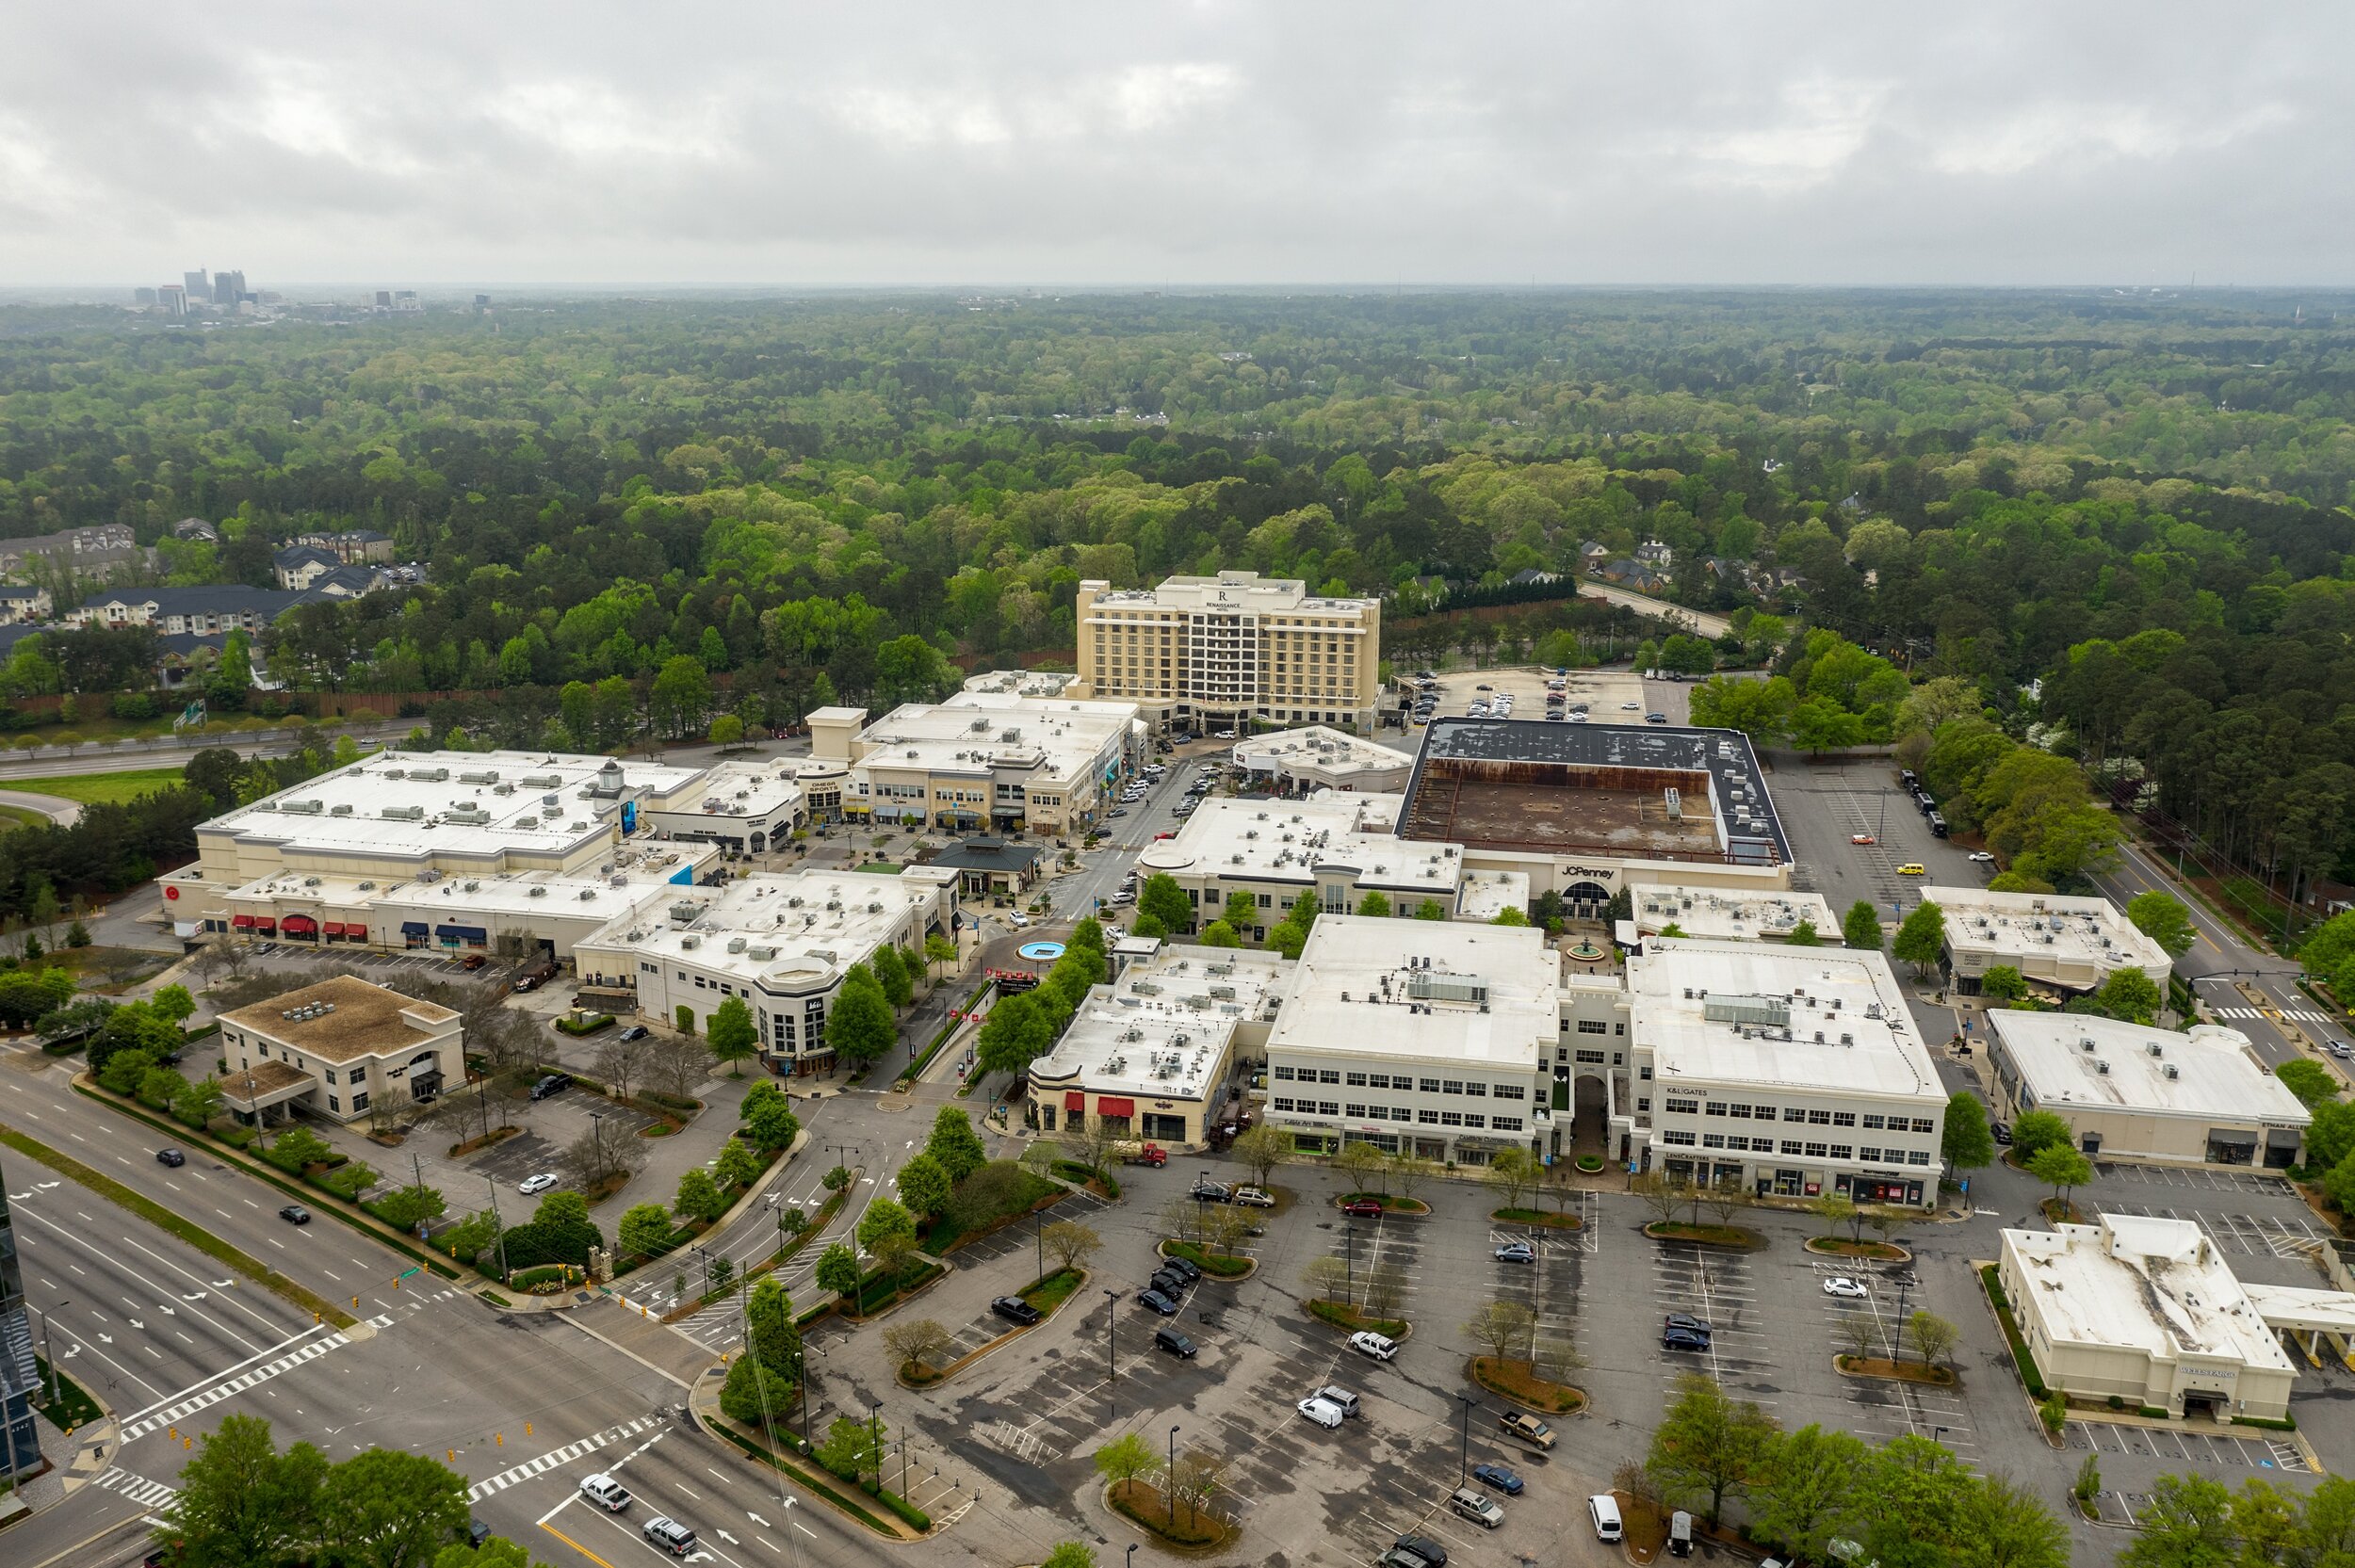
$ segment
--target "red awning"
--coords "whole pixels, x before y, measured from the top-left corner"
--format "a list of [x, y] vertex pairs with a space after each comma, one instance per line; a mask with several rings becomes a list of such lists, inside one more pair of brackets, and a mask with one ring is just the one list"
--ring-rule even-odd
[[1085, 1093], [1080, 1091], [1069, 1091], [1065, 1094], [1064, 1107], [1067, 1112], [1075, 1114], [1083, 1114], [1085, 1107]]
[[1097, 1115], [1104, 1116], [1127, 1117], [1134, 1114], [1134, 1103], [1131, 1099], [1122, 1098], [1099, 1097], [1097, 1104]]
[[249, 929], [253, 927], [255, 923], [254, 917], [249, 914], [237, 914], [233, 917], [232, 926], [236, 929]]
[[260, 931], [276, 932], [277, 923], [275, 917], [257, 917], [253, 923], [256, 929]]
[[365, 940], [366, 936], [366, 926], [359, 924], [348, 924], [344, 929], [347, 938], [354, 941]]
[[313, 917], [299, 914], [285, 917], [283, 923], [283, 929], [289, 934], [308, 934], [316, 931], [317, 923]]
[[324, 923], [323, 934], [331, 937], [344, 935], [346, 928], [343, 923], [331, 921]]

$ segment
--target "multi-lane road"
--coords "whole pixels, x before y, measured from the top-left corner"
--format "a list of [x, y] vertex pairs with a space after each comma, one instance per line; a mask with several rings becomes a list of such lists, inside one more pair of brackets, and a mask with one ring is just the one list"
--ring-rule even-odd
[[[870, 1535], [674, 1415], [695, 1371], [734, 1342], [725, 1308], [689, 1324], [689, 1338], [606, 1301], [576, 1313], [503, 1313], [404, 1258], [322, 1213], [299, 1228], [277, 1217], [285, 1196], [259, 1180], [197, 1154], [177, 1169], [154, 1161], [162, 1138], [71, 1091], [72, 1065], [23, 1051], [0, 1056], [0, 1120], [194, 1221], [354, 1314], [359, 1323], [339, 1331], [24, 1155], [1, 1152], [31, 1306], [42, 1315], [57, 1363], [106, 1401], [122, 1431], [95, 1482], [8, 1530], [6, 1556], [13, 1568], [135, 1564], [195, 1441], [232, 1413], [268, 1417], [281, 1445], [304, 1438], [336, 1460], [373, 1446], [408, 1449], [450, 1463], [471, 1481], [475, 1515], [542, 1560], [612, 1568], [661, 1559], [636, 1532], [658, 1511], [698, 1529], [711, 1560], [734, 1568], [817, 1561], [868, 1565], [900, 1560]], [[839, 1146], [866, 1178], [836, 1224], [843, 1234], [926, 1132], [934, 1093], [918, 1100], [857, 1092], [799, 1103], [813, 1142], [779, 1180], [786, 1200], [808, 1202]], [[1001, 1495], [925, 1551], [937, 1560], [1027, 1561], [1066, 1527]], [[775, 1245], [773, 1217], [758, 1207], [707, 1244], [741, 1263]], [[621, 1474], [642, 1502], [618, 1518], [575, 1500], [580, 1478], [599, 1469]], [[820, 1427], [850, 1391], [825, 1387], [822, 1364], [812, 1410]], [[815, 1246], [785, 1276], [806, 1302]]]

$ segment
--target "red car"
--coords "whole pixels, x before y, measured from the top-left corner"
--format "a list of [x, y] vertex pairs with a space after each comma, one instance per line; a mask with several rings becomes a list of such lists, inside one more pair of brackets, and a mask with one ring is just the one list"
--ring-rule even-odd
[[1851, 835], [1850, 841], [1852, 845], [1860, 846], [1873, 846], [1876, 842], [1875, 836], [1869, 833], [1856, 833]]
[[1381, 1216], [1384, 1211], [1382, 1204], [1374, 1199], [1359, 1198], [1341, 1204], [1343, 1214], [1356, 1218], [1372, 1218]]

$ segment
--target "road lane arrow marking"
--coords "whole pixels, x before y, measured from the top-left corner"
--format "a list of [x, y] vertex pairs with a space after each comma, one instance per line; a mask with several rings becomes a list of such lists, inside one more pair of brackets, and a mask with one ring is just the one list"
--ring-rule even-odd
[[748, 1511], [748, 1518], [754, 1523], [765, 1528], [771, 1528], [766, 1520], [756, 1513]]
[[719, 1529], [714, 1532], [724, 1542], [732, 1546], [736, 1546], [740, 1544], [739, 1541], [729, 1532], [724, 1529]]

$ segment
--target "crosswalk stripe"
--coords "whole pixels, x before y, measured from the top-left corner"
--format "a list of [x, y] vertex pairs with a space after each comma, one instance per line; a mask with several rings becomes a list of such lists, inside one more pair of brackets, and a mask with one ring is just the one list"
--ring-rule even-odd
[[111, 1467], [94, 1479], [100, 1487], [123, 1496], [137, 1506], [151, 1510], [161, 1510], [178, 1497], [178, 1491], [174, 1488], [117, 1467]]
[[471, 1485], [466, 1497], [470, 1504], [604, 1447], [620, 1439], [630, 1437], [658, 1424], [656, 1417], [648, 1416], [623, 1423], [527, 1461]]
[[310, 1342], [294, 1350], [187, 1397], [122, 1429], [118, 1444], [126, 1444], [139, 1437], [172, 1425], [186, 1417], [351, 1343], [346, 1334], [339, 1333]]

